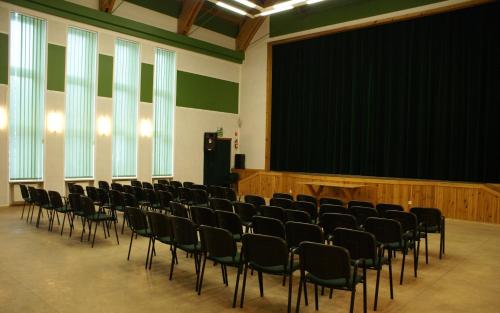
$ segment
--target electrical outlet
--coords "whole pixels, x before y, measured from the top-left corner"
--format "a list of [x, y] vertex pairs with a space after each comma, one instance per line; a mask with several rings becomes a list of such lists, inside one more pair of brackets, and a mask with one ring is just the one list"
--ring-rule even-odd
[[412, 201], [410, 200], [408, 200], [408, 205], [412, 205]]

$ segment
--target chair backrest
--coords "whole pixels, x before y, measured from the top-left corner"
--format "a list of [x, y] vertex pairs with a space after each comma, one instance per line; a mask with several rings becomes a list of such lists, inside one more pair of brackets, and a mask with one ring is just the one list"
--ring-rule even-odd
[[281, 198], [288, 199], [293, 201], [293, 196], [291, 194], [285, 193], [274, 193], [272, 198]]
[[64, 206], [64, 204], [60, 195], [59, 192], [55, 191], [49, 191], [48, 194], [52, 207], [57, 208], [63, 208]]
[[376, 240], [374, 235], [368, 232], [344, 228], [336, 228], [333, 233], [333, 244], [339, 246], [346, 248], [349, 252], [352, 259], [356, 260], [361, 259], [370, 259], [375, 262], [377, 255]]
[[254, 205], [250, 203], [239, 202], [235, 202], [233, 203], [235, 210], [235, 212], [239, 215], [242, 222], [251, 222], [251, 221], [253, 217], [254, 216], [258, 214], [257, 210]]
[[142, 188], [142, 183], [140, 181], [136, 180], [132, 180], [131, 182], [131, 186], [136, 187]]
[[123, 189], [123, 185], [118, 183], [112, 183], [111, 185], [111, 189], [114, 190], [122, 192], [124, 191]]
[[349, 251], [343, 247], [327, 245], [321, 243], [307, 242], [302, 242], [299, 247], [300, 249], [300, 264], [301, 272], [307, 272], [318, 278], [327, 280], [343, 278], [346, 280], [346, 284], [350, 281], [351, 273], [351, 261]]
[[226, 199], [226, 187], [218, 186], [213, 186], [212, 189], [212, 197], [215, 198], [219, 198]]
[[183, 183], [183, 187], [186, 188], [191, 188], [194, 184], [194, 182], [186, 181], [184, 182]]
[[152, 184], [148, 182], [142, 182], [142, 188], [144, 189], [148, 189], [153, 190], [154, 188]]
[[174, 200], [179, 198], [179, 194], [178, 190], [174, 187], [170, 185], [165, 185], [166, 191], [170, 192]]
[[25, 201], [29, 201], [30, 199], [30, 197], [28, 189], [26, 186], [27, 185], [22, 184], [18, 186], [20, 186], [20, 189], [22, 197]]
[[333, 205], [343, 206], [343, 204], [344, 204], [342, 200], [335, 198], [323, 197], [319, 199], [319, 204], [322, 205], [326, 204]]
[[255, 195], [246, 195], [244, 196], [244, 200], [246, 203], [250, 203], [253, 204], [258, 210], [261, 205], [266, 205], [265, 199], [263, 197]]
[[442, 214], [439, 209], [435, 208], [414, 207], [410, 209], [410, 212], [415, 214], [417, 216], [418, 222], [418, 223], [428, 227], [436, 226], [440, 231], [441, 229]]
[[149, 219], [149, 223], [153, 236], [158, 237], [156, 238], [163, 237], [169, 237], [173, 240], [173, 229], [170, 218], [166, 215], [161, 213], [155, 212], [147, 212], [147, 216]]
[[319, 214], [320, 216], [327, 213], [334, 213], [343, 214], [347, 214], [347, 209], [344, 207], [340, 205], [328, 204], [322, 204], [321, 206], [320, 204]]
[[70, 190], [71, 193], [77, 193], [83, 195], [85, 194], [83, 187], [81, 185], [73, 184], [72, 183]]
[[189, 216], [187, 208], [181, 203], [175, 201], [171, 201], [170, 204], [171, 210], [173, 215], [179, 217], [188, 218]]
[[232, 204], [229, 200], [220, 198], [213, 198], [211, 199], [210, 200], [210, 204], [211, 208], [215, 211], [222, 211], [233, 212], [233, 208]]
[[182, 183], [180, 181], [172, 180], [171, 182], [170, 180], [170, 185], [177, 189], [177, 188], [182, 187]]
[[262, 216], [267, 217], [274, 218], [279, 220], [285, 223], [287, 219], [286, 212], [282, 207], [274, 206], [269, 206], [263, 205], [260, 207], [260, 211], [262, 215]]
[[191, 191], [192, 190], [186, 187], [178, 187], [177, 189], [179, 193], [179, 197], [181, 201], [185, 201], [189, 202], [193, 200], [193, 196]]
[[237, 195], [235, 191], [231, 188], [226, 187], [225, 190], [225, 198], [230, 201], [232, 202], [237, 201]]
[[311, 242], [324, 243], [324, 238], [322, 229], [317, 225], [308, 223], [292, 222], [288, 222], [285, 224], [286, 234], [286, 240], [289, 248], [298, 247], [301, 242], [307, 241]]
[[332, 213], [326, 213], [321, 215], [319, 219], [320, 220], [319, 225], [324, 229], [325, 233], [329, 235], [333, 235], [334, 230], [339, 227], [344, 228], [353, 229], [357, 229], [357, 225], [356, 218], [353, 216], [348, 214]]
[[141, 187], [137, 186], [132, 186], [133, 192], [133, 193], [136, 197], [137, 201], [142, 201], [144, 200], [144, 196], [143, 189]]
[[39, 203], [38, 198], [38, 194], [36, 188], [35, 188], [32, 186], [28, 186], [28, 190], [29, 194], [30, 197], [33, 202], [33, 203], [37, 204]]
[[301, 211], [306, 212], [310, 215], [311, 220], [316, 221], [317, 217], [318, 217], [318, 213], [317, 209], [316, 204], [308, 201], [295, 201], [292, 206], [293, 209]]
[[241, 221], [239, 217], [236, 213], [224, 211], [215, 211], [216, 216], [217, 218], [217, 222], [219, 227], [227, 230], [233, 234], [239, 234], [239, 235], [243, 234], [242, 222]]
[[303, 223], [311, 223], [311, 219], [310, 214], [304, 211], [294, 210], [285, 210], [286, 216], [287, 214], [286, 221], [300, 222]]
[[153, 187], [155, 191], [165, 191], [166, 189], [164, 184], [158, 183], [154, 183]]
[[298, 194], [296, 198], [297, 201], [308, 202], [313, 203], [316, 207], [317, 203], [317, 199], [314, 196], [302, 194]]
[[38, 204], [42, 206], [51, 204], [50, 203], [50, 200], [47, 191], [44, 189], [40, 189], [42, 188], [38, 189], [37, 190]]
[[170, 185], [170, 182], [168, 180], [164, 179], [159, 179], [158, 182], [159, 184], [166, 185]]
[[397, 210], [387, 210], [389, 211], [385, 211], [383, 217], [391, 219], [398, 221], [401, 225], [403, 233], [408, 232], [414, 232], [414, 236], [418, 228], [418, 221], [417, 217], [414, 213], [401, 211]]
[[108, 204], [110, 203], [109, 196], [109, 190], [108, 190], [101, 188], [97, 188], [96, 190], [98, 198], [98, 201], [102, 203], [103, 204]]
[[103, 180], [99, 181], [98, 182], [98, 187], [105, 190], [109, 190], [110, 188], [109, 183], [106, 181], [101, 181]]
[[161, 209], [166, 210], [169, 208], [170, 208], [170, 202], [173, 201], [173, 197], [171, 193], [167, 191], [160, 190], [156, 192], [159, 200], [160, 206]]
[[234, 262], [237, 252], [237, 248], [236, 243], [232, 235], [228, 230], [220, 228], [209, 226], [200, 226], [200, 234], [203, 250], [207, 252], [209, 257], [233, 257]]
[[245, 234], [242, 239], [242, 249], [245, 261], [253, 263], [262, 266], [277, 266], [282, 265], [284, 269], [288, 262], [288, 251], [286, 242], [282, 238], [259, 234]]
[[190, 211], [191, 209], [191, 216], [193, 221], [196, 226], [204, 225], [216, 227], [217, 225], [216, 215], [215, 215], [214, 211], [206, 207], [195, 206], [191, 206]]
[[380, 216], [384, 216], [385, 211], [391, 210], [392, 211], [404, 211], [403, 207], [402, 206], [397, 204], [392, 204], [380, 203], [376, 205], [376, 210], [378, 211], [379, 215]]
[[97, 189], [95, 187], [91, 186], [86, 186], [87, 197], [88, 197], [94, 201], [96, 202], [100, 200], [99, 199], [97, 192]]
[[180, 245], [189, 245], [198, 243], [198, 238], [195, 226], [192, 221], [184, 217], [172, 216], [171, 219], [173, 228], [174, 238], [175, 242]]
[[126, 193], [134, 194], [135, 196], [135, 192], [133, 186], [129, 185], [122, 185], [122, 191]]
[[138, 202], [136, 196], [132, 193], [123, 193], [124, 203], [125, 206], [131, 207], [138, 208]]
[[378, 211], [373, 208], [357, 206], [353, 206], [349, 208], [347, 212], [352, 215], [355, 216], [357, 221], [359, 225], [364, 225], [365, 222], [367, 218], [372, 217], [379, 217]]
[[81, 195], [77, 193], [70, 193], [68, 196], [69, 201], [72, 211], [77, 212], [82, 212], [81, 203]]
[[142, 230], [147, 230], [148, 228], [148, 224], [146, 214], [143, 210], [133, 207], [128, 207], [127, 205], [126, 210], [129, 221], [129, 224], [132, 230], [135, 232]]
[[193, 189], [195, 188], [191, 189], [192, 196], [192, 200], [193, 204], [202, 205], [207, 205], [208, 203], [208, 192], [202, 189]]
[[204, 185], [197, 184], [193, 184], [191, 187], [191, 189], [200, 189], [208, 192], [208, 187]]
[[96, 213], [95, 209], [94, 202], [91, 198], [86, 196], [82, 196], [80, 200], [81, 208], [82, 211], [85, 216], [90, 216]]
[[275, 206], [280, 207], [284, 209], [288, 209], [292, 208], [293, 200], [286, 198], [274, 198], [270, 199], [270, 206]]
[[366, 231], [372, 233], [375, 237], [377, 241], [384, 244], [389, 243], [402, 242], [402, 229], [401, 224], [397, 221], [391, 219], [383, 218], [370, 217], [365, 221], [364, 227]]
[[113, 189], [109, 191], [109, 193], [110, 201], [113, 208], [118, 207], [116, 206], [124, 207], [125, 205], [124, 195], [119, 191], [117, 190], [113, 190]]
[[348, 202], [348, 208], [350, 208], [354, 206], [361, 207], [365, 207], [374, 208], [374, 207], [373, 203], [365, 201], [352, 200]]
[[142, 190], [143, 196], [143, 200], [149, 203], [151, 205], [160, 203], [159, 202], [159, 198], [158, 200], [155, 191], [152, 189], [151, 189], [146, 188]]
[[279, 237], [284, 239], [286, 236], [284, 224], [280, 220], [261, 216], [255, 216], [252, 218], [253, 230], [254, 234], [260, 234]]

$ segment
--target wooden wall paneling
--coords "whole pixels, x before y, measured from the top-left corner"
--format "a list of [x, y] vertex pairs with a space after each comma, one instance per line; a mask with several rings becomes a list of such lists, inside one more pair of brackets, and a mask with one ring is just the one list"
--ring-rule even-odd
[[439, 208], [446, 217], [453, 218], [458, 218], [456, 210], [457, 192], [457, 188], [453, 187], [437, 186], [435, 189], [435, 196], [434, 207]]
[[474, 221], [477, 220], [477, 214], [478, 192], [478, 188], [457, 188], [456, 209], [457, 218]]
[[412, 185], [411, 192], [412, 200], [411, 198], [412, 203], [411, 207], [433, 207], [435, 203], [434, 204], [435, 191], [435, 187], [431, 185]]

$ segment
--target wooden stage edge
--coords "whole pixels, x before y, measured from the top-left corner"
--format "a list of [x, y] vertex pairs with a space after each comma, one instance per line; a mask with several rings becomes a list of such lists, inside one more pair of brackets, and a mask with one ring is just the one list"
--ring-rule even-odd
[[[500, 224], [500, 185], [492, 184], [425, 180], [392, 178], [352, 176], [269, 171], [253, 169], [234, 169], [233, 171], [239, 174], [238, 191], [240, 195], [254, 194], [269, 198], [276, 192], [290, 193], [294, 195], [301, 194], [312, 194], [306, 183], [312, 182], [316, 183], [364, 185], [352, 192], [352, 199], [370, 201], [374, 203], [389, 203], [400, 204], [407, 210], [412, 207], [435, 207], [441, 209], [444, 215], [449, 218], [482, 222]], [[340, 190], [332, 188], [325, 188], [320, 195], [327, 197], [345, 198], [345, 194]]]

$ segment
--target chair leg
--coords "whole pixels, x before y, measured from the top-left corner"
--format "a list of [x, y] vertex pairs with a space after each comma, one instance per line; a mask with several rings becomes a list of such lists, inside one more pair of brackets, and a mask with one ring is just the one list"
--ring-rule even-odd
[[290, 268], [289, 280], [289, 284], [288, 299], [288, 313], [291, 313], [291, 309], [292, 293], [292, 285], [293, 287], [292, 280], [293, 276], [293, 272]]
[[129, 247], [127, 260], [129, 260], [131, 251], [132, 243], [134, 235], [134, 233], [132, 230], [131, 237]]
[[393, 298], [393, 288], [392, 271], [392, 258], [391, 254], [392, 252], [390, 249], [388, 252], [388, 256], [389, 274], [390, 292], [390, 296], [392, 300]]
[[317, 284], [314, 284], [314, 288], [315, 300], [315, 310], [317, 311], [319, 310], [318, 295], [318, 288]]
[[148, 267], [149, 258], [151, 247], [152, 237], [149, 237], [148, 247], [146, 259], [145, 268], [146, 270]]
[[[153, 253], [150, 254], [149, 265], [149, 270], [151, 270], [152, 263], [153, 257], [154, 256], [156, 255]], [[152, 237], [152, 251], [155, 251], [155, 239], [156, 238]]]
[[303, 280], [302, 273], [299, 280], [299, 286], [297, 298], [296, 309], [296, 313], [299, 313], [300, 306], [300, 302], [302, 293]]
[[240, 300], [240, 308], [243, 308], [244, 300], [245, 291], [246, 283], [247, 272], [248, 268], [248, 264], [245, 264], [244, 271], [243, 279], [242, 292]]
[[40, 217], [42, 213], [42, 207], [40, 206], [39, 208], [38, 215], [36, 223], [36, 227], [38, 228], [39, 227]]
[[307, 287], [307, 283], [305, 277], [303, 281], [304, 295], [304, 303], [307, 307], [308, 305], [308, 300]]
[[60, 235], [62, 236], [64, 228], [66, 216], [67, 214], [65, 211], [63, 218], [63, 223], [62, 223]]
[[237, 275], [235, 288], [234, 292], [233, 301], [232, 307], [235, 308], [236, 306], [238, 290], [240, 277], [242, 269], [241, 270], [241, 265], [238, 265], [237, 270]]
[[172, 280], [173, 272], [174, 268], [174, 264], [176, 257], [177, 259], [176, 252], [176, 248], [175, 245], [172, 251], [171, 249], [172, 258], [170, 271], [169, 276], [169, 280]]
[[26, 205], [26, 200], [23, 205], [23, 207], [22, 214], [20, 219], [22, 220], [23, 218]]
[[259, 285], [260, 295], [262, 297], [264, 296], [263, 285], [263, 279], [262, 272], [260, 271], [258, 271], [258, 281]]
[[113, 222], [114, 224], [114, 228], [117, 241], [118, 246], [119, 244], [119, 239], [116, 226], [116, 218]]
[[416, 250], [416, 245], [414, 240], [413, 243], [413, 252], [414, 256], [413, 254], [414, 262], [414, 275], [415, 279], [417, 277], [418, 263], [418, 258]]
[[[96, 221], [95, 226], [93, 238], [91, 247], [93, 248], [94, 245], [95, 239], [97, 228], [100, 222], [98, 221]], [[90, 236], [90, 232], [89, 230], [89, 234]], [[91, 231], [91, 228], [90, 229]]]
[[426, 264], [428, 264], [428, 234], [426, 231], [425, 236], [425, 252], [426, 260]]
[[400, 277], [400, 285], [404, 284], [403, 283], [404, 272], [405, 266], [405, 259], [407, 252], [407, 242], [405, 241], [403, 249], [403, 254], [401, 270]]
[[374, 307], [374, 311], [378, 310], [377, 309], [378, 299], [379, 286], [380, 278], [381, 265], [380, 263], [377, 269], [376, 285], [375, 292]]
[[[201, 291], [202, 287], [204, 274], [206, 261], [206, 255], [204, 252], [203, 257], [203, 261], [201, 271], [200, 277], [198, 285], [198, 295], [201, 295]], [[234, 305], [234, 300], [233, 302], [233, 307]]]
[[440, 239], [439, 254], [439, 259], [442, 259], [443, 249], [443, 234], [441, 229], [440, 235]]
[[354, 309], [354, 305], [355, 299], [356, 290], [355, 285], [351, 288], [353, 288], [351, 292], [351, 296], [350, 309], [350, 313], [353, 313]]
[[[367, 279], [366, 270], [366, 266], [363, 266], [363, 312], [366, 313], [367, 311]], [[331, 290], [333, 290], [332, 288]]]

